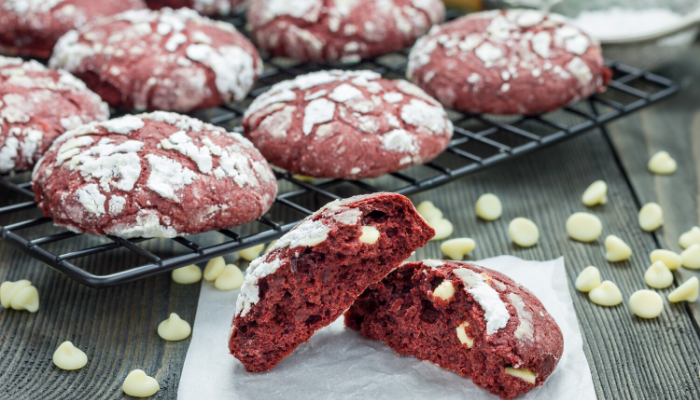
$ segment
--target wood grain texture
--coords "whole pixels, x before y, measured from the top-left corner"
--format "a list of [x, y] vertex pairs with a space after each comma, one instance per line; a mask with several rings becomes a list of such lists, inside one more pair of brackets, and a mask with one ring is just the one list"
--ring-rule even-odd
[[[653, 234], [661, 247], [678, 252], [683, 251], [678, 242], [679, 236], [694, 226], [700, 225], [700, 67], [700, 43], [696, 43], [681, 59], [658, 72], [665, 76], [673, 76], [681, 86], [681, 92], [670, 99], [611, 125], [609, 130], [623, 166], [631, 181], [634, 190], [643, 204], [649, 202], [656, 202], [662, 207], [664, 214], [664, 225]], [[654, 175], [647, 170], [647, 162], [652, 155], [661, 150], [668, 151], [678, 164], [678, 171], [671, 175]], [[700, 271], [679, 268], [675, 273], [677, 284], [695, 276], [700, 278]], [[696, 329], [700, 320], [700, 308], [698, 303], [689, 303], [688, 306], [696, 322]]]

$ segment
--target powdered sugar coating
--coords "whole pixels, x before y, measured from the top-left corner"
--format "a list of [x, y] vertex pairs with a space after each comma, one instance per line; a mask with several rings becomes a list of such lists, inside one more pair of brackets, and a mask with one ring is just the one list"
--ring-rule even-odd
[[431, 160], [446, 148], [452, 135], [452, 125], [441, 105], [416, 86], [404, 80], [390, 81], [371, 71], [346, 71], [332, 70], [312, 73], [276, 84], [268, 91], [257, 97], [247, 110], [242, 123], [245, 133], [261, 151], [270, 162], [295, 173], [318, 177], [358, 179], [377, 176]]
[[149, 8], [154, 9], [159, 9], [165, 7], [176, 9], [179, 8], [189, 8], [193, 9], [202, 15], [210, 16], [217, 15], [227, 15], [233, 12], [238, 12], [244, 9], [249, 0], [145, 0]]
[[484, 316], [487, 322], [486, 334], [492, 334], [506, 326], [510, 318], [510, 314], [506, 308], [505, 304], [497, 292], [487, 283], [484, 277], [469, 269], [461, 268], [451, 271], [463, 281], [466, 290], [481, 306], [484, 311]]
[[[264, 159], [251, 143], [240, 135], [186, 116], [165, 112], [155, 112], [147, 114], [131, 115], [103, 122], [95, 122], [67, 132], [57, 139], [35, 169], [32, 176], [37, 205], [57, 224], [78, 232], [125, 237], [172, 237], [231, 227], [249, 222], [265, 213], [273, 203], [277, 188], [274, 175]], [[204, 169], [199, 159], [189, 153], [193, 148], [209, 155], [209, 165]], [[174, 142], [193, 146], [178, 148], [162, 146]]]
[[564, 17], [539, 11], [511, 9], [470, 14], [434, 29], [416, 43], [409, 56], [407, 77], [447, 107], [470, 113], [523, 114], [545, 113], [577, 101], [603, 89], [609, 77], [609, 71], [605, 67], [599, 44], [579, 29], [570, 25]]
[[97, 95], [88, 90], [82, 82], [63, 70], [56, 71], [47, 69], [36, 61], [25, 62], [17, 58], [8, 58], [0, 56], [0, 173], [30, 169], [58, 136], [67, 130], [88, 122], [106, 120], [109, 116], [108, 107]]
[[350, 62], [404, 48], [410, 45], [434, 25], [442, 22], [444, 18], [444, 6], [440, 0], [345, 0], [341, 1], [319, 0], [252, 0], [248, 13], [248, 21], [251, 25], [253, 40], [259, 48], [274, 55], [292, 58], [304, 61], [319, 61], [338, 60]]
[[262, 71], [263, 64], [253, 45], [230, 24], [206, 18], [187, 8], [175, 10], [164, 8], [159, 11], [146, 10], [130, 11], [98, 22], [77, 32], [71, 31], [59, 40], [50, 62], [50, 66], [66, 68], [82, 79], [112, 106], [140, 110], [155, 109], [186, 112], [244, 99]]
[[114, 15], [128, 10], [145, 8], [144, 0], [0, 0], [0, 51], [4, 54], [30, 56], [40, 58], [49, 58], [53, 48], [59, 38], [70, 30], [79, 28], [90, 22], [102, 17]]

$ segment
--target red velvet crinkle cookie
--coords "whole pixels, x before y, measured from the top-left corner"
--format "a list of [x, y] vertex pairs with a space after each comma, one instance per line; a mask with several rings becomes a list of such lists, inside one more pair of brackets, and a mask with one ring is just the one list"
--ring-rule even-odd
[[0, 173], [31, 169], [55, 139], [67, 130], [92, 121], [102, 121], [109, 118], [109, 108], [97, 95], [86, 88], [85, 84], [63, 70], [50, 70], [34, 60], [25, 62], [18, 58], [8, 58], [0, 56]]
[[144, 0], [0, 0], [0, 52], [9, 55], [18, 55], [42, 58], [47, 58], [51, 56], [52, 50], [58, 39], [70, 30], [79, 28], [89, 22], [102, 17], [114, 15], [128, 10], [145, 8]]
[[50, 62], [50, 66], [63, 68], [80, 78], [109, 104], [118, 108], [143, 110], [152, 109], [186, 112], [206, 108], [228, 102], [242, 100], [251, 88], [262, 70], [263, 64], [253, 45], [230, 24], [201, 17], [194, 10], [164, 8], [159, 11], [147, 10], [131, 11], [99, 21], [79, 31], [71, 31], [59, 40]]
[[401, 355], [409, 355], [428, 361], [472, 379], [474, 383], [505, 399], [521, 395], [544, 383], [554, 370], [563, 352], [564, 340], [560, 328], [535, 295], [508, 277], [498, 272], [468, 263], [437, 260], [404, 263], [380, 282], [369, 287], [355, 302], [345, 315], [346, 326], [359, 331], [367, 338], [384, 342]]
[[252, 221], [265, 213], [273, 203], [277, 189], [275, 176], [262, 156], [243, 136], [186, 116], [165, 112], [154, 112], [149, 114], [131, 115], [103, 122], [85, 125], [61, 135], [34, 169], [32, 185], [39, 208], [57, 224], [77, 232], [124, 237], [173, 237], [232, 227]]
[[248, 18], [252, 31], [251, 37], [259, 48], [275, 56], [287, 57], [302, 61], [323, 61], [340, 60], [344, 62], [350, 62], [402, 49], [414, 43], [417, 38], [424, 34], [435, 24], [441, 23], [444, 19], [445, 9], [441, 0], [294, 0], [252, 0], [248, 12]]
[[501, 10], [470, 14], [441, 26], [419, 40], [410, 53], [407, 74], [408, 78], [447, 107], [470, 113], [517, 114], [529, 115], [549, 112], [603, 90], [612, 74], [604, 65], [604, 61], [599, 43], [569, 23], [563, 16], [530, 10]]
[[245, 133], [271, 163], [296, 173], [315, 177], [357, 179], [376, 176], [432, 160], [447, 147], [452, 136], [452, 125], [441, 105], [416, 86], [404, 80], [393, 81], [381, 78], [379, 74], [369, 71], [341, 71], [335, 70], [311, 73], [275, 85], [251, 104], [244, 116], [243, 125]]
[[270, 251], [250, 264], [237, 301], [229, 343], [230, 352], [242, 362], [248, 372], [269, 371], [301, 344], [309, 340], [313, 333], [337, 319], [369, 285], [378, 281], [396, 267], [416, 249], [425, 245], [435, 232], [416, 211], [408, 197], [393, 193], [379, 193], [330, 202], [277, 241]]
[[175, 9], [182, 8], [190, 8], [195, 10], [202, 15], [226, 15], [232, 12], [238, 12], [244, 9], [249, 0], [145, 0], [149, 8], [154, 9], [160, 9], [166, 7]]

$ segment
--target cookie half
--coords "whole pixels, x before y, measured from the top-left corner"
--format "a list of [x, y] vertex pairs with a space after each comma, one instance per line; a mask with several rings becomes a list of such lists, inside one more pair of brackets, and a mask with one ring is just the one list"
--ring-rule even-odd
[[249, 141], [237, 134], [183, 115], [165, 112], [154, 112], [149, 114], [132, 115], [82, 126], [59, 137], [37, 165], [33, 173], [32, 185], [39, 208], [57, 224], [76, 232], [123, 237], [173, 237], [232, 227], [252, 221], [264, 214], [273, 203], [277, 189], [275, 177], [265, 160]]
[[253, 0], [248, 10], [248, 21], [251, 26], [251, 36], [258, 48], [275, 56], [287, 57], [302, 61], [325, 61], [340, 60], [344, 62], [350, 62], [402, 49], [414, 43], [417, 38], [424, 34], [435, 24], [441, 23], [444, 19], [445, 9], [441, 0], [386, 0], [382, 1], [364, 0], [339, 1], [335, 0], [306, 0], [298, 1], [276, 0]]
[[189, 8], [193, 9], [202, 15], [212, 16], [217, 15], [225, 15], [243, 10], [249, 1], [250, 0], [145, 0], [149, 8], [154, 9], [160, 9], [166, 7], [175, 9], [182, 8]]
[[69, 32], [59, 40], [49, 64], [53, 67], [64, 68], [82, 80], [108, 103], [116, 108], [141, 110], [150, 109], [184, 112], [211, 107], [228, 102], [242, 100], [254, 84], [263, 67], [262, 61], [252, 44], [230, 24], [205, 18], [190, 9], [173, 10], [165, 8], [158, 11], [148, 10], [131, 11], [98, 21], [82, 30]]
[[143, 0], [10, 0], [0, 0], [0, 52], [7, 55], [17, 55], [41, 58], [50, 58], [52, 50], [59, 38], [71, 30], [81, 27], [90, 22], [102, 17], [114, 15], [128, 10], [145, 9]]
[[508, 277], [498, 272], [469, 263], [437, 260], [404, 263], [380, 282], [369, 287], [345, 314], [345, 325], [360, 332], [366, 338], [384, 342], [401, 355], [409, 355], [428, 361], [472, 379], [474, 383], [505, 399], [523, 394], [544, 383], [554, 370], [562, 356], [564, 341], [560, 328], [535, 295]]
[[380, 280], [415, 250], [424, 245], [435, 233], [415, 210], [410, 200], [401, 195], [390, 193], [379, 193], [331, 202], [302, 222], [275, 243], [270, 251], [250, 264], [236, 304], [236, 309], [229, 341], [229, 348], [232, 354], [243, 363], [247, 371], [258, 372], [270, 370], [312, 336], [314, 332], [337, 319], [369, 285]]
[[603, 90], [611, 77], [611, 71], [605, 67], [599, 43], [579, 29], [573, 26], [561, 15], [531, 10], [498, 10], [467, 15], [436, 28], [418, 41], [410, 53], [406, 76], [447, 107], [469, 113], [516, 114], [530, 115], [550, 112]]
[[337, 178], [356, 179], [379, 176], [383, 174], [430, 161], [442, 152], [448, 145], [453, 132], [452, 125], [441, 105], [416, 86], [404, 80], [388, 80], [371, 71], [344, 71], [335, 70], [311, 73], [277, 84], [256, 99], [247, 110], [242, 123], [245, 133], [271, 163], [295, 173], [322, 178]]
[[18, 58], [8, 58], [0, 56], [0, 173], [31, 169], [55, 139], [68, 130], [89, 122], [109, 119], [109, 108], [97, 95], [86, 88], [85, 84], [63, 70], [50, 70], [34, 60], [25, 62]]

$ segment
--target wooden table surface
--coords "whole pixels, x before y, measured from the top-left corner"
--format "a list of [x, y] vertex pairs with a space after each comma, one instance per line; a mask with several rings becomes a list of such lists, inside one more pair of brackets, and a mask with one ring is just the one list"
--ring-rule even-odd
[[[662, 315], [650, 321], [636, 318], [625, 303], [634, 290], [647, 289], [643, 279], [651, 250], [661, 247], [679, 252], [678, 236], [700, 222], [700, 45], [696, 45], [676, 63], [657, 72], [682, 84], [681, 92], [672, 98], [609, 126], [611, 143], [601, 131], [592, 131], [567, 142], [497, 166], [426, 193], [413, 196], [412, 201], [432, 200], [455, 225], [454, 237], [470, 236], [478, 243], [469, 260], [508, 254], [530, 260], [545, 260], [564, 256], [571, 281], [589, 264], [600, 268], [603, 278], [617, 282], [626, 301], [613, 309], [596, 306], [569, 286], [584, 339], [584, 347], [599, 399], [700, 399], [700, 331], [698, 324], [700, 313], [696, 304], [665, 304]], [[194, 322], [200, 286], [174, 284], [167, 274], [100, 291], [82, 286], [0, 242], [0, 281], [30, 279], [40, 292], [42, 306], [37, 314], [0, 309], [0, 399], [91, 399], [124, 398], [121, 385], [128, 372], [139, 367], [158, 380], [162, 388], [154, 398], [175, 398], [189, 340], [174, 343], [161, 340], [156, 333], [157, 325], [173, 311], [189, 322]], [[602, 238], [589, 244], [571, 241], [563, 228], [567, 217], [576, 211], [588, 211], [600, 216], [604, 226]], [[507, 223], [516, 216], [526, 216], [538, 224], [542, 236], [537, 246], [525, 249], [512, 245], [507, 235]], [[51, 360], [55, 348], [67, 339], [86, 352], [90, 361], [84, 369], [72, 372], [56, 369]], [[479, 221], [472, 208], [479, 195], [485, 192], [495, 193], [503, 200], [504, 216], [496, 222]], [[640, 204], [657, 201], [664, 210], [665, 225], [653, 234], [643, 232], [636, 223]], [[603, 239], [610, 233], [623, 238], [634, 250], [629, 261], [612, 265], [605, 260]], [[649, 156], [660, 150], [666, 150], [678, 161], [679, 171], [669, 176], [654, 176], [645, 169]], [[599, 178], [609, 183], [608, 205], [587, 209], [579, 198], [588, 185]], [[102, 273], [113, 272], [134, 261], [128, 253], [121, 257], [99, 258], [93, 270]], [[416, 253], [417, 258], [442, 257], [438, 243], [432, 242]], [[682, 268], [676, 271], [675, 285], [699, 273]], [[216, 351], [227, 351], [225, 343]], [[659, 291], [664, 297], [671, 289]]]

